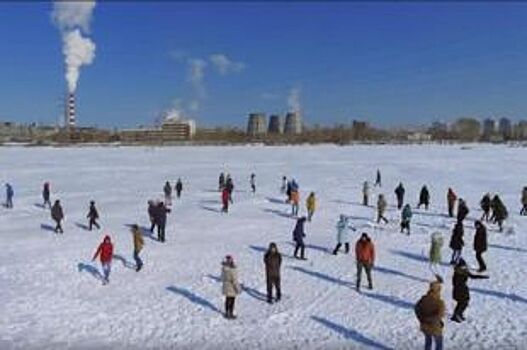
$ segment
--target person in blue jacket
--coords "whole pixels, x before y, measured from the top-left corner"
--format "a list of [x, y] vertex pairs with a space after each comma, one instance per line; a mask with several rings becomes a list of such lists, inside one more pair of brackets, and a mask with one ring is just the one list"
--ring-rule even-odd
[[[306, 235], [304, 231], [304, 226], [306, 219], [306, 217], [302, 217], [297, 220], [295, 227], [293, 231], [293, 241], [296, 243], [294, 252], [294, 256], [296, 259], [307, 260], [305, 257], [305, 249], [304, 238]], [[300, 257], [297, 255], [300, 250]]]
[[13, 208], [13, 203], [14, 191], [12, 186], [8, 183], [5, 184], [6, 190], [6, 200], [5, 207], [8, 208]]
[[403, 233], [405, 229], [408, 236], [409, 234], [410, 236], [410, 224], [412, 215], [412, 210], [410, 205], [406, 204], [403, 209], [402, 211], [401, 218], [401, 233]]

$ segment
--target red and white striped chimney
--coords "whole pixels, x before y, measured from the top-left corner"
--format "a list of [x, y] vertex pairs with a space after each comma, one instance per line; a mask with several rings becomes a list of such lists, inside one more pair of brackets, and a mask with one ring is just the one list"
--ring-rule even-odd
[[67, 99], [65, 109], [65, 126], [68, 127], [75, 127], [76, 120], [75, 111], [75, 96], [73, 93], [69, 93], [68, 95], [67, 93]]

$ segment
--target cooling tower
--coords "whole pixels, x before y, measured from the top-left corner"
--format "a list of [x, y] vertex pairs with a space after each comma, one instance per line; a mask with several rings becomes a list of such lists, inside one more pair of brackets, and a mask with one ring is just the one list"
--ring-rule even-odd
[[249, 116], [247, 131], [247, 135], [253, 136], [262, 135], [266, 133], [266, 118], [265, 114], [261, 113], [251, 113]]
[[278, 115], [271, 115], [269, 120], [268, 133], [271, 134], [279, 134], [283, 133], [283, 119]]
[[302, 123], [300, 115], [298, 112], [289, 112], [286, 116], [284, 129], [284, 133], [287, 134], [294, 135], [301, 134], [302, 132]]

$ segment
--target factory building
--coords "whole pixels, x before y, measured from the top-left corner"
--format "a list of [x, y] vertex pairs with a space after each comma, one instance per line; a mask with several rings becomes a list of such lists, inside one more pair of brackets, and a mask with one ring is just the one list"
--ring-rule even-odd
[[277, 115], [271, 115], [269, 120], [268, 133], [271, 134], [282, 134], [283, 132], [284, 127], [283, 123], [283, 119], [281, 116]]
[[266, 118], [265, 114], [261, 113], [251, 113], [249, 116], [247, 130], [247, 135], [255, 137], [253, 136], [265, 135], [267, 130], [266, 123]]
[[297, 112], [289, 112], [286, 116], [284, 128], [284, 133], [288, 135], [297, 135], [302, 133], [302, 123], [300, 114]]
[[189, 141], [194, 137], [196, 130], [195, 122], [192, 120], [166, 119], [162, 124], [160, 128], [142, 129], [132, 129], [122, 130], [120, 133], [120, 138], [123, 143], [165, 143], [185, 141]]

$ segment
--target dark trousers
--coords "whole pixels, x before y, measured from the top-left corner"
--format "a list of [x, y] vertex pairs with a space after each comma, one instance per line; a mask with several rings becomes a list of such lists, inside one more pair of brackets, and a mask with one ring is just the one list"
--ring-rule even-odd
[[94, 225], [97, 229], [100, 229], [100, 227], [98, 223], [97, 223], [95, 218], [90, 218], [89, 221], [89, 230], [91, 231]]
[[403, 198], [398, 197], [397, 200], [397, 209], [401, 209], [403, 205]]
[[151, 219], [151, 224], [150, 231], [153, 232], [157, 225], [155, 221], [155, 219], [154, 221], [151, 217], [150, 221]]
[[363, 204], [364, 206], [368, 206], [368, 195], [364, 194], [363, 195]]
[[451, 264], [456, 264], [461, 257], [462, 250], [453, 250], [451, 261]]
[[225, 313], [227, 317], [232, 317], [234, 314], [235, 301], [235, 297], [226, 297], [225, 302]]
[[275, 288], [276, 292], [276, 299], [278, 302], [281, 298], [281, 285], [280, 276], [267, 276], [266, 280], [267, 288], [267, 301], [270, 302], [272, 301], [272, 293], [273, 287]]
[[457, 301], [457, 303], [454, 310], [454, 314], [453, 317], [459, 316], [464, 317], [464, 315], [463, 315], [465, 311], [468, 306], [469, 302], [468, 300], [464, 301]]
[[448, 206], [448, 213], [449, 217], [454, 217], [454, 203], [450, 203], [449, 201]]
[[63, 230], [61, 225], [61, 221], [59, 220], [55, 220], [56, 225], [55, 230], [56, 233], [63, 233]]
[[228, 213], [229, 203], [230, 202], [226, 201], [224, 202], [223, 203], [222, 212], [227, 213]]
[[298, 258], [297, 254], [299, 250], [300, 252], [300, 258], [303, 259], [305, 258], [305, 246], [303, 242], [296, 242], [296, 244], [294, 252], [294, 257], [297, 258]]
[[308, 221], [311, 221], [314, 214], [314, 211], [313, 210], [309, 210], [308, 213], [308, 218], [307, 216]]
[[177, 191], [176, 194], [177, 198], [179, 199], [181, 196], [181, 191]]
[[[342, 246], [342, 243], [337, 243], [337, 244], [333, 252], [334, 255], [336, 255], [338, 251], [339, 251]], [[347, 242], [345, 243], [344, 244], [345, 248], [345, 252], [346, 254], [349, 253], [350, 248], [350, 244]]]
[[486, 271], [487, 268], [484, 260], [482, 256], [483, 252], [476, 252], [476, 258], [479, 265], [479, 272]]
[[403, 220], [400, 225], [401, 227], [401, 233], [405, 232], [403, 231], [406, 230], [407, 230], [407, 234], [410, 235], [410, 221], [408, 220]]
[[165, 242], [165, 224], [157, 224], [158, 241], [159, 240], [161, 242]]
[[52, 204], [51, 206], [51, 203], [49, 199], [44, 199], [43, 207], [45, 208], [46, 206], [50, 208], [51, 208]]
[[371, 273], [372, 265], [365, 262], [357, 262], [357, 270], [356, 289], [360, 289], [362, 271], [364, 268], [367, 277], [368, 283], [368, 288], [371, 289], [373, 288], [372, 278]]
[[482, 222], [483, 220], [488, 222], [489, 220], [490, 214], [488, 209], [486, 212], [485, 210], [481, 218]]
[[432, 343], [434, 340], [435, 344], [435, 350], [442, 350], [443, 348], [443, 336], [441, 335], [433, 335], [425, 334], [425, 350], [431, 350], [432, 348]]
[[251, 185], [252, 192], [255, 193], [256, 191], [256, 186], [255, 185]]
[[133, 257], [136, 263], [136, 271], [138, 271], [142, 268], [143, 264], [143, 262], [139, 255], [140, 252], [136, 250], [134, 250]]
[[379, 210], [378, 213], [377, 223], [380, 223], [381, 221], [381, 220], [385, 222], [386, 223], [390, 222], [385, 218], [385, 217]]
[[295, 216], [299, 215], [298, 214], [299, 209], [299, 205], [297, 203], [293, 203], [292, 206], [292, 214], [290, 215]]

